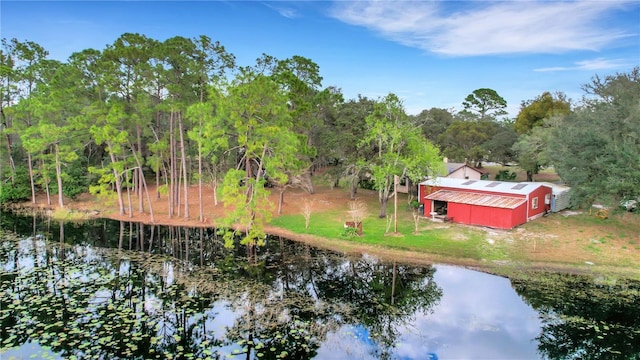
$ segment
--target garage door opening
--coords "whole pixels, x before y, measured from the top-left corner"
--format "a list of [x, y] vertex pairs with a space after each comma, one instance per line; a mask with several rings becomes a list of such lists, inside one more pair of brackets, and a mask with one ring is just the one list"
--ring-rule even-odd
[[437, 215], [446, 216], [447, 214], [447, 210], [448, 202], [444, 201], [434, 200], [432, 209]]

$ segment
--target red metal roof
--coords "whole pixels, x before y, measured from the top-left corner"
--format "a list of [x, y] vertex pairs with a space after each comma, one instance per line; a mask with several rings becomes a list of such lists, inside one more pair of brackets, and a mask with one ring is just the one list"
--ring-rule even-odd
[[526, 201], [526, 199], [521, 197], [476, 193], [460, 191], [444, 190], [439, 190], [425, 197], [426, 199], [431, 200], [450, 202], [491, 207], [511, 209], [516, 208]]

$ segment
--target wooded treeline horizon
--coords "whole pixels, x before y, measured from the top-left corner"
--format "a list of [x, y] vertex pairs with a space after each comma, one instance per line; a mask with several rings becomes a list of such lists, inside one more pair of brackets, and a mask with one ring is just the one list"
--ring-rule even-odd
[[[59, 206], [64, 207], [64, 195], [71, 197], [87, 191], [100, 196], [117, 196], [120, 214], [134, 211], [125, 198], [135, 192], [139, 200], [136, 211], [153, 213], [150, 196], [161, 196], [147, 192], [147, 181], [154, 181], [166, 195], [171, 215], [190, 218], [187, 187], [193, 184], [221, 187], [222, 202], [236, 205], [225, 224], [244, 224], [249, 243], [263, 236], [262, 225], [268, 222], [267, 186], [283, 193], [287, 188], [300, 187], [313, 193], [312, 171], [330, 165], [329, 181], [347, 183], [354, 198], [358, 185], [364, 181], [379, 192], [380, 217], [386, 217], [386, 204], [392, 194], [394, 175], [417, 181], [441, 171], [443, 155], [453, 161], [481, 165], [483, 161], [520, 165], [530, 178], [543, 168], [553, 166], [563, 181], [573, 188], [575, 206], [601, 202], [609, 204], [640, 196], [640, 72], [637, 66], [626, 73], [594, 77], [582, 87], [586, 95], [576, 104], [561, 93], [546, 92], [533, 99], [523, 101], [516, 119], [505, 118], [507, 102], [492, 88], [477, 89], [462, 100], [463, 111], [432, 108], [415, 115], [407, 115], [402, 100], [392, 92], [375, 100], [362, 96], [346, 100], [337, 85], [323, 87], [319, 65], [301, 55], [281, 60], [264, 53], [252, 66], [239, 66], [223, 45], [203, 35], [194, 38], [174, 37], [160, 42], [140, 34], [125, 33], [102, 50], [86, 49], [72, 54], [66, 63], [48, 59], [48, 52], [35, 42], [3, 39], [0, 57], [0, 107], [2, 123], [0, 170], [0, 198], [3, 204], [31, 199], [39, 192], [46, 193], [49, 204], [56, 193]], [[198, 217], [202, 220], [204, 204], [201, 200]]]

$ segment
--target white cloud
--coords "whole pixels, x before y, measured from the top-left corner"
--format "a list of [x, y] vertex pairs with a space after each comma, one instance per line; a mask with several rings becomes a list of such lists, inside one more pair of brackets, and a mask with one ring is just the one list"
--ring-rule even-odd
[[[614, 10], [621, 9], [629, 2], [611, 1], [551, 1], [445, 2], [346, 1], [335, 3], [331, 15], [343, 22], [368, 28], [391, 40], [431, 52], [452, 56], [470, 56], [496, 54], [535, 53], [560, 53], [575, 50], [598, 50], [622, 38], [638, 35], [606, 25], [609, 21], [604, 17]], [[453, 7], [460, 4], [464, 7]]]
[[276, 11], [282, 16], [291, 19], [299, 17], [299, 16], [298, 12], [294, 9], [286, 7], [280, 6], [275, 6], [272, 4], [266, 4], [266, 6]]
[[613, 59], [598, 58], [590, 60], [579, 61], [570, 66], [562, 67], [564, 66], [551, 67], [547, 67], [534, 69], [534, 71], [539, 72], [571, 71], [581, 71], [583, 70], [588, 71], [608, 69], [614, 69], [624, 67], [632, 66], [633, 62], [622, 59]]

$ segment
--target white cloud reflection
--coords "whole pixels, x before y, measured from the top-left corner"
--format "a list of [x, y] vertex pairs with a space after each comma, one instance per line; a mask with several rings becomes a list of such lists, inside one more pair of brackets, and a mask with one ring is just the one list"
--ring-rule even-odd
[[[413, 359], [505, 359], [536, 359], [540, 357], [537, 351], [535, 338], [540, 334], [541, 325], [537, 313], [518, 296], [508, 279], [452, 266], [438, 265], [434, 280], [442, 290], [443, 295], [438, 305], [432, 309], [434, 313], [417, 313], [409, 324], [395, 328], [398, 333], [397, 344], [392, 351], [394, 359], [406, 360]], [[338, 330], [329, 334], [318, 350], [318, 357], [324, 359], [371, 359], [376, 348], [369, 338], [366, 328], [344, 326]]]
[[441, 301], [432, 314], [417, 314], [413, 331], [404, 331], [402, 338], [402, 346], [397, 349], [399, 357], [405, 359], [419, 359], [425, 353], [435, 353], [441, 359], [538, 359], [535, 337], [539, 335], [541, 324], [536, 312], [521, 299], [513, 289], [508, 279], [451, 266], [438, 265], [434, 280], [443, 290]]

